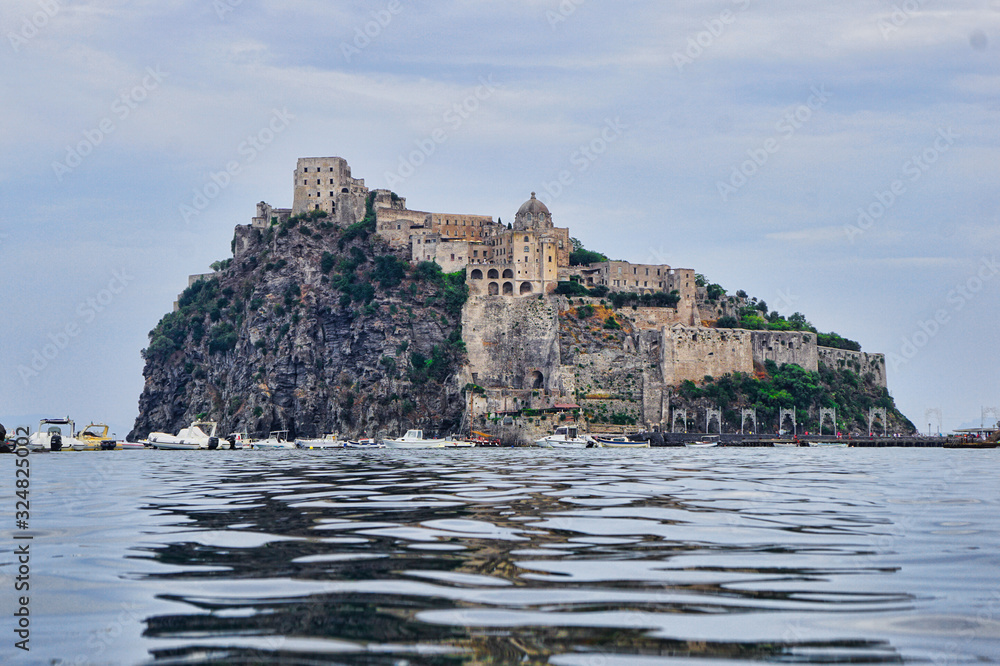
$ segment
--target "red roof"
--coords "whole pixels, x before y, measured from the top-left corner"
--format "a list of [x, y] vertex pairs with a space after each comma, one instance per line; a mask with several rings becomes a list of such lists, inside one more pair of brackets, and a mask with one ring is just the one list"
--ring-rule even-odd
[[580, 406], [575, 404], [569, 403], [557, 403], [553, 405], [553, 408], [558, 409], [580, 409]]

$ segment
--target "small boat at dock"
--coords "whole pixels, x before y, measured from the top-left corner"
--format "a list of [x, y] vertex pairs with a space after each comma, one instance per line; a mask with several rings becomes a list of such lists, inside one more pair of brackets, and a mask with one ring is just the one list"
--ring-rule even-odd
[[394, 439], [383, 440], [387, 448], [398, 449], [416, 449], [445, 448], [448, 444], [448, 440], [444, 439], [425, 439], [423, 436], [423, 431], [419, 429], [410, 429], [404, 436]]
[[148, 440], [153, 447], [164, 450], [184, 450], [215, 449], [219, 448], [219, 439], [216, 434], [218, 423], [209, 421], [194, 421], [191, 426], [181, 429], [176, 436], [168, 433], [158, 432], [150, 433]]
[[555, 448], [578, 449], [599, 447], [601, 445], [593, 439], [586, 436], [581, 436], [578, 432], [578, 426], [561, 426], [557, 427], [553, 434], [541, 438], [535, 441], [534, 446], [542, 448]]
[[349, 440], [345, 442], [345, 448], [352, 449], [382, 449], [387, 448], [385, 444], [382, 441], [371, 438], [364, 438], [356, 440]]
[[79, 448], [81, 450], [88, 446], [74, 436], [75, 422], [67, 417], [63, 419], [42, 419], [39, 423], [38, 430], [29, 436], [28, 449], [36, 451], [59, 451]]
[[593, 434], [590, 436], [604, 448], [650, 448], [649, 441], [632, 441], [623, 435], [611, 435]]
[[334, 449], [345, 448], [346, 442], [339, 439], [338, 434], [325, 434], [322, 438], [298, 439], [295, 440], [295, 447], [301, 449]]
[[720, 443], [720, 439], [718, 435], [707, 435], [700, 440], [693, 442], [685, 442], [684, 445], [689, 448], [706, 448], [717, 447]]

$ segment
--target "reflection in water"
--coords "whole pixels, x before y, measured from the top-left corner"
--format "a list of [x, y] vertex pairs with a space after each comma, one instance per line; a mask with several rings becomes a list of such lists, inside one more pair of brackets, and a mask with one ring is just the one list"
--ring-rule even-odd
[[[150, 591], [162, 606], [141, 619], [144, 653], [155, 663], [513, 664], [540, 663], [587, 665], [660, 663], [665, 657], [815, 663], [876, 663], [947, 658], [958, 663], [996, 655], [1000, 633], [985, 612], [1000, 611], [997, 589], [997, 491], [986, 475], [972, 494], [942, 484], [930, 489], [922, 476], [944, 468], [939, 458], [968, 452], [806, 451], [721, 451], [695, 455], [677, 450], [544, 452], [495, 450], [450, 452], [212, 452], [208, 469], [205, 452], [140, 452], [134, 470], [144, 490], [138, 520], [154, 527], [128, 545], [126, 582]], [[876, 471], [870, 463], [880, 455], [881, 461], [910, 458], [914, 471]], [[914, 631], [924, 617], [937, 628], [950, 619], [963, 629]], [[975, 487], [980, 463], [973, 462], [963, 478]]]

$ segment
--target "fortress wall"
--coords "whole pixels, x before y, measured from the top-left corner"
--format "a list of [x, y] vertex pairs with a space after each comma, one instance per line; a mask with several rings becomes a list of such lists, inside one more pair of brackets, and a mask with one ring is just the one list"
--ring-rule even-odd
[[818, 362], [816, 338], [815, 334], [810, 333], [785, 331], [753, 331], [751, 335], [753, 347], [753, 361], [762, 365], [766, 360], [773, 360], [777, 365], [792, 364], [799, 365], [807, 371], [816, 372], [818, 368]]
[[620, 319], [628, 319], [637, 330], [652, 330], [659, 331], [665, 327], [669, 328], [678, 324], [686, 326], [691, 324], [690, 317], [690, 308], [686, 308], [684, 302], [680, 302], [676, 311], [672, 308], [646, 307], [639, 307], [634, 310], [628, 307], [618, 310], [615, 315]]
[[705, 375], [716, 377], [735, 372], [751, 373], [753, 369], [753, 350], [751, 331], [735, 329], [712, 329], [678, 326], [663, 329], [662, 360], [663, 380], [666, 384], [676, 385], [686, 380], [702, 381]]
[[873, 375], [875, 384], [882, 387], [887, 387], [886, 364], [884, 354], [869, 353], [823, 347], [818, 347], [818, 361], [829, 368], [838, 370], [847, 369], [855, 371], [863, 378], [869, 373]]
[[557, 310], [556, 300], [552, 298], [535, 298], [513, 299], [500, 296], [470, 296], [462, 312], [463, 337], [468, 353], [468, 362], [460, 382], [465, 383], [471, 382], [488, 389], [511, 389], [530, 392], [534, 387], [535, 373], [540, 373], [542, 387], [538, 391], [558, 395], [562, 394]]
[[378, 234], [387, 240], [394, 249], [404, 249], [409, 247], [413, 228], [426, 229], [426, 233], [431, 233], [430, 226], [430, 213], [381, 207], [376, 209], [376, 229]]

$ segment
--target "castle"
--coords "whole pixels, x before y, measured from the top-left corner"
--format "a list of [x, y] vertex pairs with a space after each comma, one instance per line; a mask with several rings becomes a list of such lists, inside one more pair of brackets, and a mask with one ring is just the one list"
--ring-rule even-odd
[[[813, 372], [822, 363], [835, 368], [848, 367], [886, 386], [885, 356], [820, 347], [814, 333], [715, 329], [710, 318], [703, 318], [699, 302], [705, 303], [692, 269], [612, 260], [572, 267], [570, 257], [573, 248], [568, 228], [555, 226], [550, 209], [533, 194], [520, 206], [511, 225], [504, 225], [489, 216], [426, 212], [407, 208], [405, 199], [386, 189], [369, 190], [362, 179], [353, 178], [348, 163], [340, 157], [299, 158], [294, 173], [294, 197], [292, 209], [277, 209], [261, 201], [250, 226], [260, 229], [285, 222], [290, 216], [320, 210], [338, 227], [353, 224], [365, 217], [367, 199], [371, 193], [378, 235], [413, 262], [434, 261], [446, 272], [465, 271], [470, 295], [462, 313], [462, 330], [468, 358], [458, 381], [476, 385], [482, 391], [470, 397], [470, 415], [552, 407], [558, 403], [617, 403], [617, 408], [631, 412], [640, 423], [663, 425], [668, 422], [671, 390], [683, 381], [736, 372], [750, 373], [770, 359], [780, 365], [791, 362]], [[566, 300], [554, 295], [560, 282], [570, 281], [627, 293], [676, 292], [676, 307], [633, 307], [618, 310], [615, 316], [628, 323], [626, 335], [590, 348], [570, 342], [559, 316], [567, 310]]]

